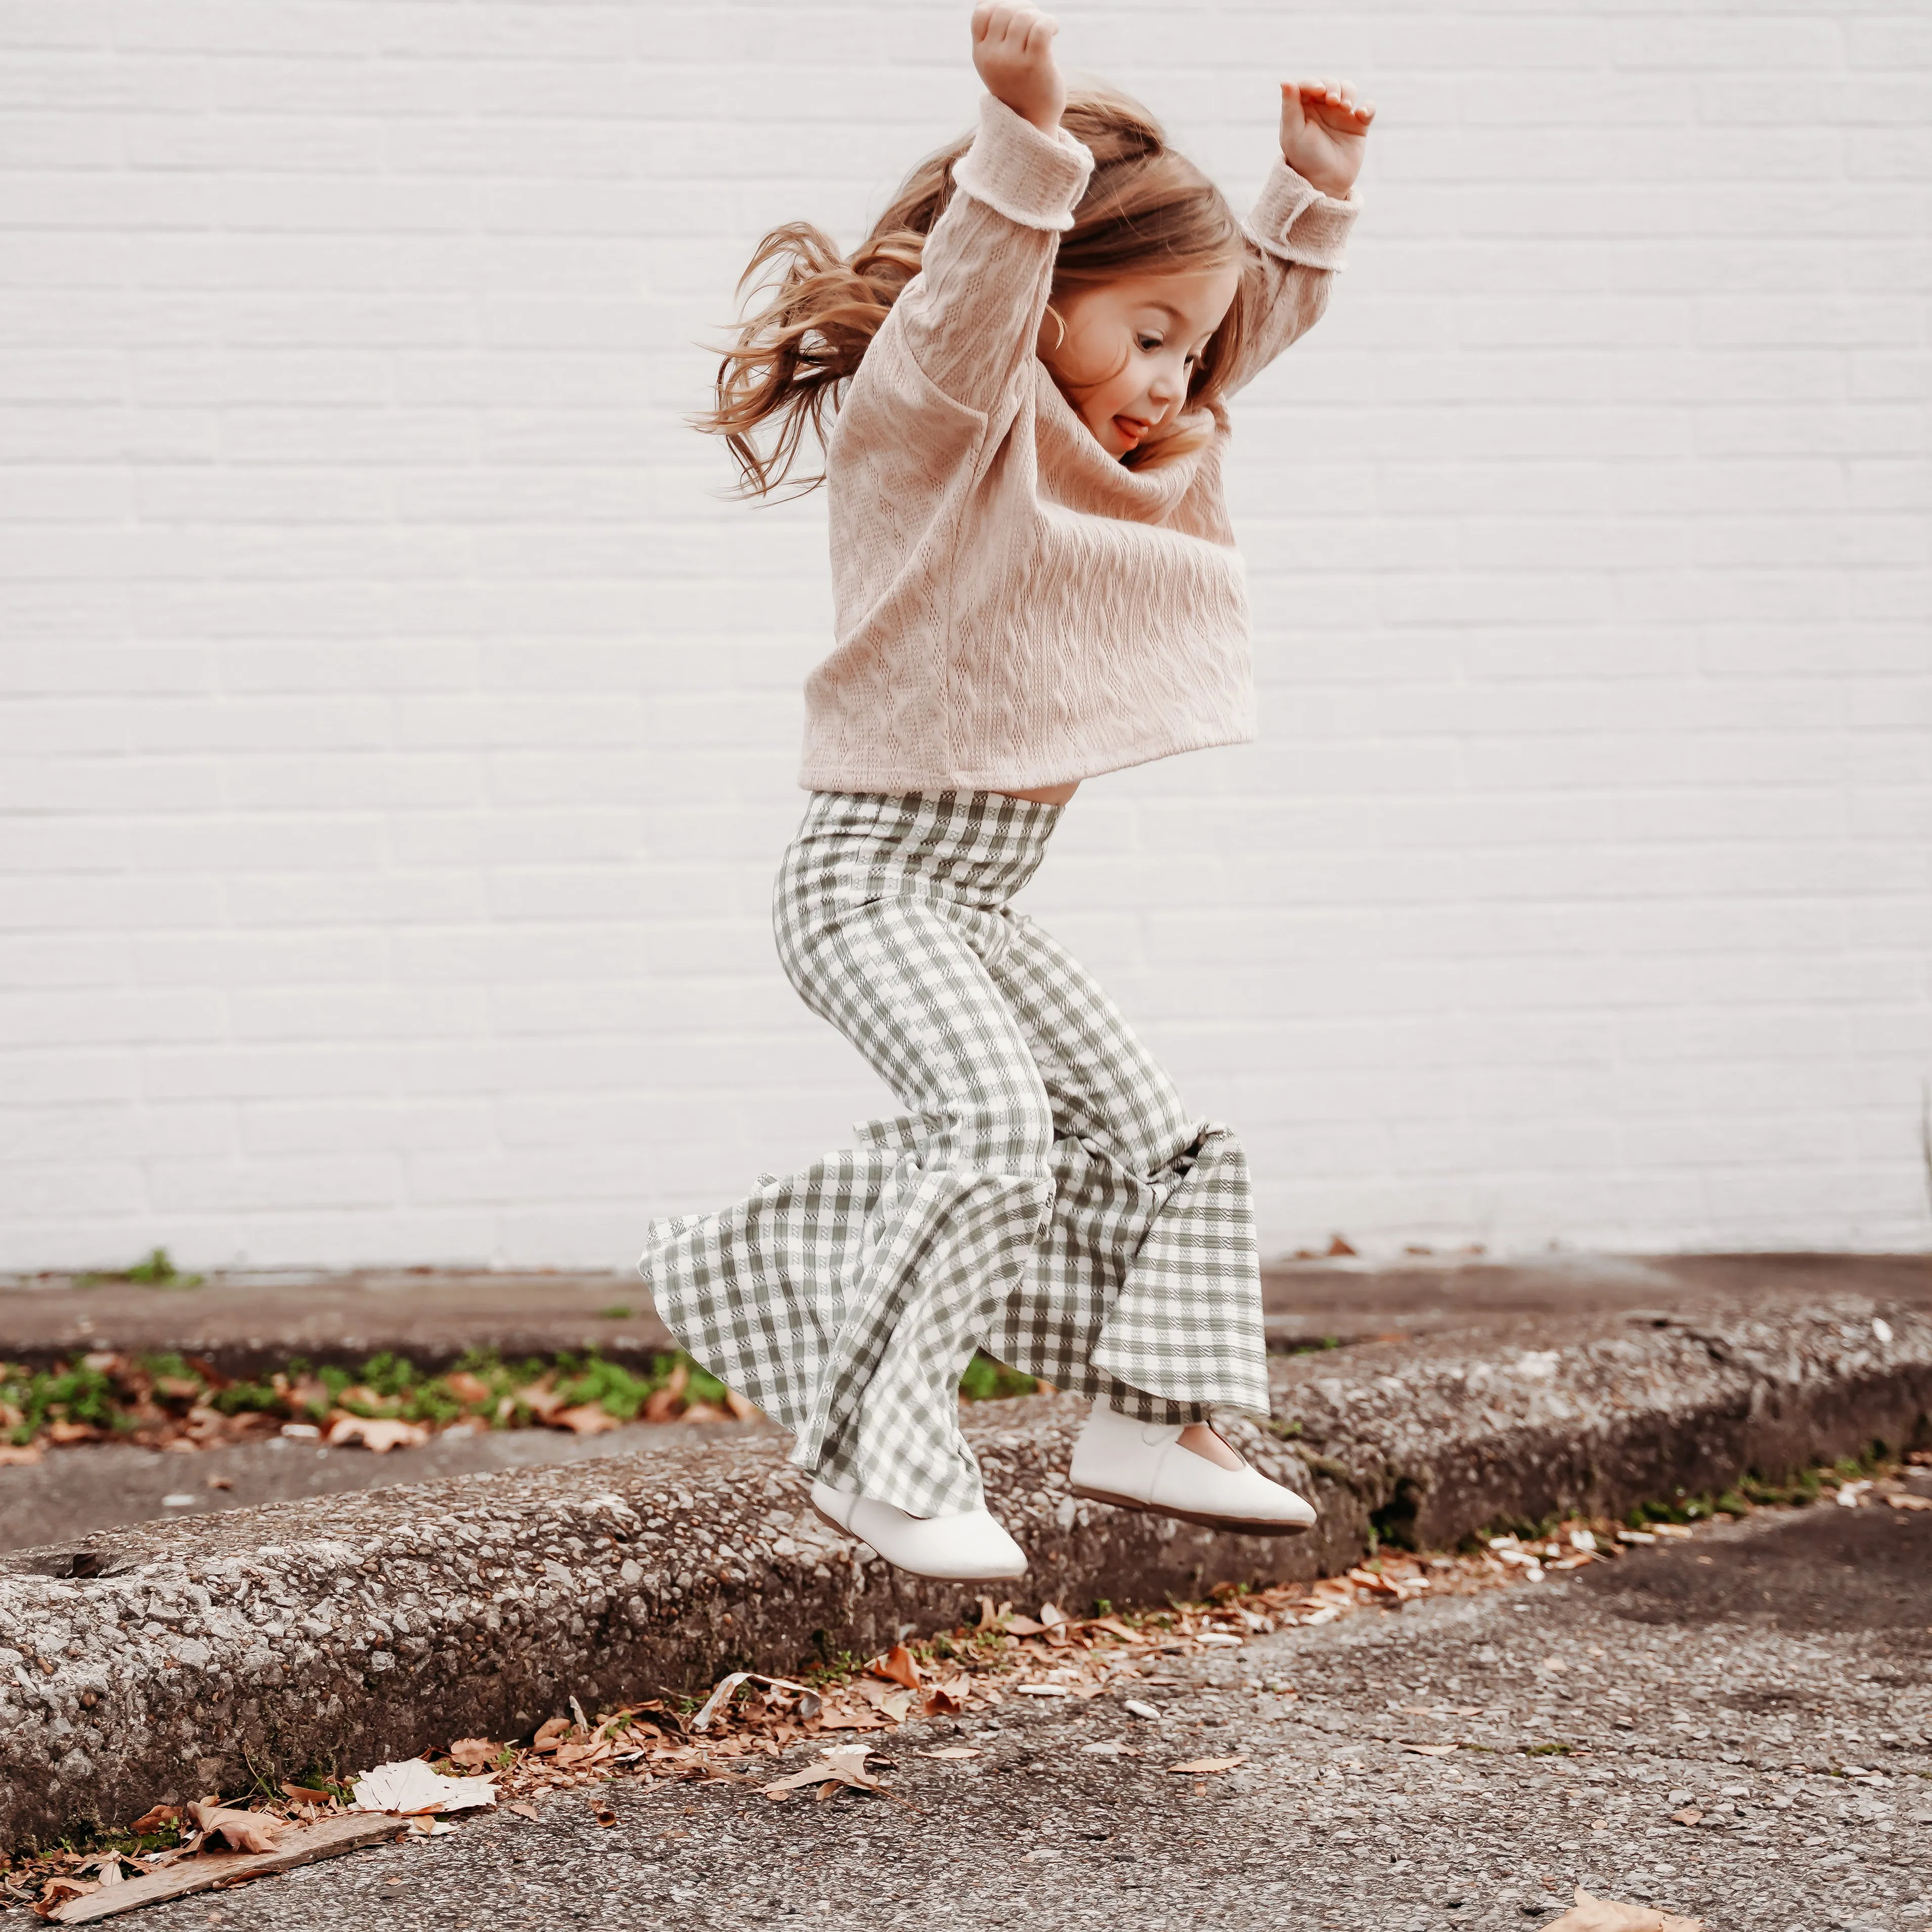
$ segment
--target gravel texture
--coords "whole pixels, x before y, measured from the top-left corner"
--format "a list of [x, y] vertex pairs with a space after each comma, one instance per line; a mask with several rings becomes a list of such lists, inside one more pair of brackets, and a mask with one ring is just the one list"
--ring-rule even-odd
[[332, 1448], [282, 1436], [183, 1454], [108, 1442], [57, 1450], [32, 1466], [0, 1467], [0, 1552], [38, 1550], [142, 1520], [184, 1520], [238, 1508], [444, 1480], [469, 1474], [686, 1449], [700, 1430], [711, 1442], [776, 1431], [758, 1424], [634, 1424], [591, 1437], [544, 1427], [441, 1432], [420, 1448], [375, 1455], [359, 1447]]
[[[1917, 1932], [1932, 1916], [1932, 1514], [1821, 1506], [1768, 1513], [1572, 1576], [1255, 1639], [1138, 1690], [1160, 1714], [1142, 1722], [1112, 1694], [1083, 1705], [1004, 1706], [994, 1719], [914, 1725], [886, 1739], [888, 1796], [772, 1804], [748, 1786], [619, 1784], [544, 1800], [537, 1820], [482, 1817], [435, 1841], [392, 1846], [145, 1915], [154, 1932], [218, 1924], [239, 1932], [395, 1924], [469, 1932], [564, 1924], [956, 1928], [1135, 1927], [1162, 1932], [1283, 1932], [1283, 1928], [1514, 1928], [1548, 1923], [1576, 1887], [1703, 1917], [1710, 1932]], [[1222, 1776], [1174, 1776], [1173, 1762], [1240, 1755], [1246, 1761]], [[982, 1754], [960, 1763], [921, 1753], [963, 1743]], [[1403, 1742], [1460, 1745], [1442, 1757], [1405, 1752]]]
[[[576, 1694], [587, 1707], [710, 1682], [738, 1665], [791, 1670], [828, 1649], [876, 1650], [902, 1630], [950, 1626], [969, 1593], [902, 1576], [808, 1514], [801, 1483], [767, 1440], [744, 1440], [154, 1524], [22, 1559], [0, 1581], [0, 1840], [21, 1844], [88, 1822], [120, 1822], [153, 1804], [322, 1766], [352, 1769], [466, 1735], [524, 1735]], [[1315, 1534], [1286, 1544], [1226, 1537], [1072, 1498], [1064, 1474], [1082, 1405], [1052, 1397], [1003, 1406], [968, 1425], [994, 1499], [1033, 1562], [1028, 1588], [1061, 1603], [1145, 1603], [1216, 1584], [1336, 1572], [1365, 1549], [1372, 1521], [1438, 1548], [1486, 1524], [1574, 1507], [1618, 1513], [1637, 1498], [1720, 1487], [1748, 1466], [1775, 1472], [1869, 1443], [1924, 1440], [1932, 1402], [1932, 1321], [1910, 1307], [1847, 1298], [1706, 1328], [1623, 1322], [1558, 1348], [1474, 1352], [1447, 1340], [1286, 1360], [1276, 1371], [1276, 1409], [1294, 1438], [1232, 1431], [1252, 1459], [1314, 1497], [1324, 1515]]]

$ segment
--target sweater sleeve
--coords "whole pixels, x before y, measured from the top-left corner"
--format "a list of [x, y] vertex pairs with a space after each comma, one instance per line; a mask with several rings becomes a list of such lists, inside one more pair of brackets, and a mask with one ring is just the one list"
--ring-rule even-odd
[[1322, 193], [1278, 159], [1245, 226], [1249, 238], [1258, 250], [1264, 294], [1256, 306], [1256, 322], [1225, 381], [1228, 393], [1244, 386], [1318, 320], [1328, 303], [1332, 277], [1342, 266], [1347, 239], [1360, 208], [1354, 199], [1337, 200]]
[[1037, 334], [1049, 293], [1060, 233], [1068, 227], [1094, 166], [1090, 151], [1063, 130], [1048, 136], [988, 94], [983, 99], [979, 133], [954, 171], [956, 194], [925, 243], [920, 272], [898, 296], [888, 324], [934, 388], [952, 401], [987, 415], [997, 415], [1032, 368]]

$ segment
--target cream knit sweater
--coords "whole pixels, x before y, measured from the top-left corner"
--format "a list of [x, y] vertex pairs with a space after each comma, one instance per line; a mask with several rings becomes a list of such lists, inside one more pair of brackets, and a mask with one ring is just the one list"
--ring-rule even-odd
[[[1061, 395], [1034, 351], [1058, 244], [1092, 170], [1091, 154], [1064, 130], [1048, 137], [988, 95], [976, 140], [956, 169], [956, 194], [926, 243], [922, 272], [906, 286], [867, 352], [838, 416], [826, 454], [838, 646], [809, 677], [802, 785], [814, 790], [1032, 790], [1255, 735], [1248, 606], [1221, 484], [1226, 424], [1192, 452], [1136, 472], [1109, 456]], [[1318, 192], [1277, 160], [1250, 221], [1272, 298], [1227, 387], [1243, 384], [1319, 317], [1356, 209]]]

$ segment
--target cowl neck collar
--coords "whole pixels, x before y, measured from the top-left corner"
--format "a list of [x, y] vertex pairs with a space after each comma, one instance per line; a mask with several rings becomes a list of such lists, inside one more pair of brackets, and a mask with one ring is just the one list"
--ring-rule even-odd
[[1167, 520], [1196, 484], [1204, 461], [1225, 436], [1225, 426], [1205, 411], [1181, 417], [1176, 427], [1205, 420], [1214, 424], [1215, 436], [1184, 454], [1143, 470], [1130, 469], [1108, 454], [1057, 386], [1044, 363], [1035, 362], [1036, 443], [1041, 477], [1052, 497], [1072, 508], [1155, 524]]

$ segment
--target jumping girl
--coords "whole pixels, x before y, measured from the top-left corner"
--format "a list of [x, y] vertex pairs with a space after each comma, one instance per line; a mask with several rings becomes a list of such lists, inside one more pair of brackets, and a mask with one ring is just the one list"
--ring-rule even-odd
[[1254, 734], [1248, 608], [1221, 487], [1228, 398], [1318, 319], [1341, 260], [1372, 107], [1327, 80], [1282, 85], [1280, 161], [1246, 226], [1143, 109], [1113, 92], [1064, 86], [1048, 16], [1003, 0], [973, 14], [974, 61], [986, 88], [978, 130], [916, 168], [864, 244], [848, 259], [808, 224], [768, 236], [746, 276], [776, 269], [776, 298], [741, 324], [702, 427], [725, 438], [751, 495], [785, 482], [808, 428], [824, 447], [838, 640], [807, 684], [804, 823], [779, 871], [774, 916], [781, 960], [800, 995], [860, 1048], [908, 1111], [860, 1130], [863, 1142], [718, 1214], [656, 1225], [640, 1265], [662, 1316], [694, 1358], [790, 1430], [820, 1514], [910, 1572], [962, 1580], [1020, 1576], [1024, 1556], [989, 1513], [958, 1420], [958, 1380], [976, 1349], [1094, 1400], [1070, 1470], [1076, 1495], [1249, 1534], [1304, 1530], [1313, 1510], [1246, 1465], [1207, 1423], [1212, 1405], [1268, 1412], [1258, 1260], [1244, 1155], [1226, 1128], [1196, 1119], [1108, 998], [1064, 950], [1012, 907], [1082, 779]]

